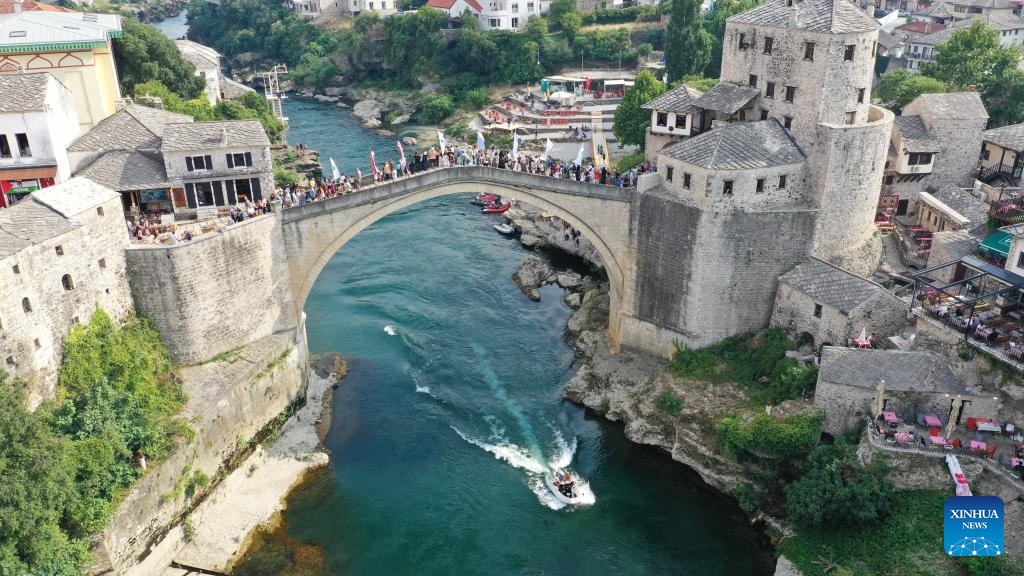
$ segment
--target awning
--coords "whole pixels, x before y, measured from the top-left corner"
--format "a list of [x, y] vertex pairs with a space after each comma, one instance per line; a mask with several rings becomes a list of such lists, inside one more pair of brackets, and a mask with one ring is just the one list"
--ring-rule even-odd
[[1008, 258], [1011, 245], [1014, 237], [1010, 234], [1001, 230], [997, 230], [986, 238], [980, 245], [981, 249], [993, 254], [997, 254]]
[[46, 166], [44, 167], [16, 168], [8, 169], [0, 169], [0, 180], [21, 180], [32, 179], [55, 178], [57, 173], [57, 166]]

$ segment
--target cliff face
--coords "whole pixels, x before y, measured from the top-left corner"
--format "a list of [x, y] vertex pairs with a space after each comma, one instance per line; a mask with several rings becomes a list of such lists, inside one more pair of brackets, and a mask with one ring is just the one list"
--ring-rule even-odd
[[594, 331], [583, 331], [575, 343], [583, 365], [566, 385], [564, 395], [566, 399], [585, 406], [613, 421], [623, 421], [627, 438], [636, 443], [658, 446], [670, 454], [672, 458], [692, 468], [711, 486], [726, 493], [733, 493], [740, 484], [750, 484], [747, 478], [755, 477], [757, 470], [753, 465], [737, 463], [719, 454], [717, 447], [717, 424], [729, 409], [745, 402], [746, 396], [738, 386], [679, 381], [665, 372], [663, 359], [631, 353], [610, 354], [604, 334]]

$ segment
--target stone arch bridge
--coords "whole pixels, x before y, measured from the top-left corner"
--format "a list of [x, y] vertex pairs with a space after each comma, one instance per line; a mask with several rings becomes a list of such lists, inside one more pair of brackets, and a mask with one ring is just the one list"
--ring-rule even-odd
[[608, 336], [615, 347], [619, 342], [619, 322], [623, 306], [632, 290], [634, 263], [631, 238], [632, 206], [635, 190], [481, 166], [465, 166], [430, 171], [347, 194], [285, 210], [281, 217], [290, 288], [296, 318], [300, 316], [308, 296], [320, 273], [336, 252], [361, 231], [380, 219], [409, 206], [433, 198], [447, 195], [485, 192], [520, 201], [555, 215], [581, 231], [596, 247], [609, 278], [611, 304]]

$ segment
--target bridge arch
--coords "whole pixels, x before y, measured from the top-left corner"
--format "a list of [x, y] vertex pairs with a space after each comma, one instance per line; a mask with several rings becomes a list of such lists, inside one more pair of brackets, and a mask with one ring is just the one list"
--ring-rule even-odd
[[630, 191], [616, 188], [484, 167], [461, 167], [434, 171], [353, 193], [287, 210], [282, 216], [295, 318], [300, 318], [307, 298], [321, 272], [336, 252], [359, 233], [380, 219], [414, 204], [442, 196], [483, 192], [499, 194], [504, 198], [521, 201], [559, 217], [583, 233], [594, 245], [602, 260], [609, 279], [610, 305], [609, 338], [617, 347], [621, 298], [627, 289], [625, 284], [632, 277], [629, 266], [629, 243]]

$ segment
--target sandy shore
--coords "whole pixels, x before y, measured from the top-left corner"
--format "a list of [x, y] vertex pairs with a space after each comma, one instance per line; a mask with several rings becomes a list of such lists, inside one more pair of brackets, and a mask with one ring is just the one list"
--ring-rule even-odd
[[224, 479], [214, 492], [189, 516], [195, 532], [189, 542], [185, 542], [183, 527], [176, 527], [142, 564], [128, 574], [161, 574], [165, 576], [184, 574], [183, 570], [170, 568], [171, 563], [223, 573], [227, 573], [247, 543], [250, 534], [283, 508], [286, 496], [308, 470], [328, 464], [328, 455], [319, 450], [320, 440], [317, 430], [325, 401], [337, 380], [334, 376], [324, 376], [311, 369], [306, 404], [283, 425], [279, 438], [269, 448], [259, 447], [236, 469]]

